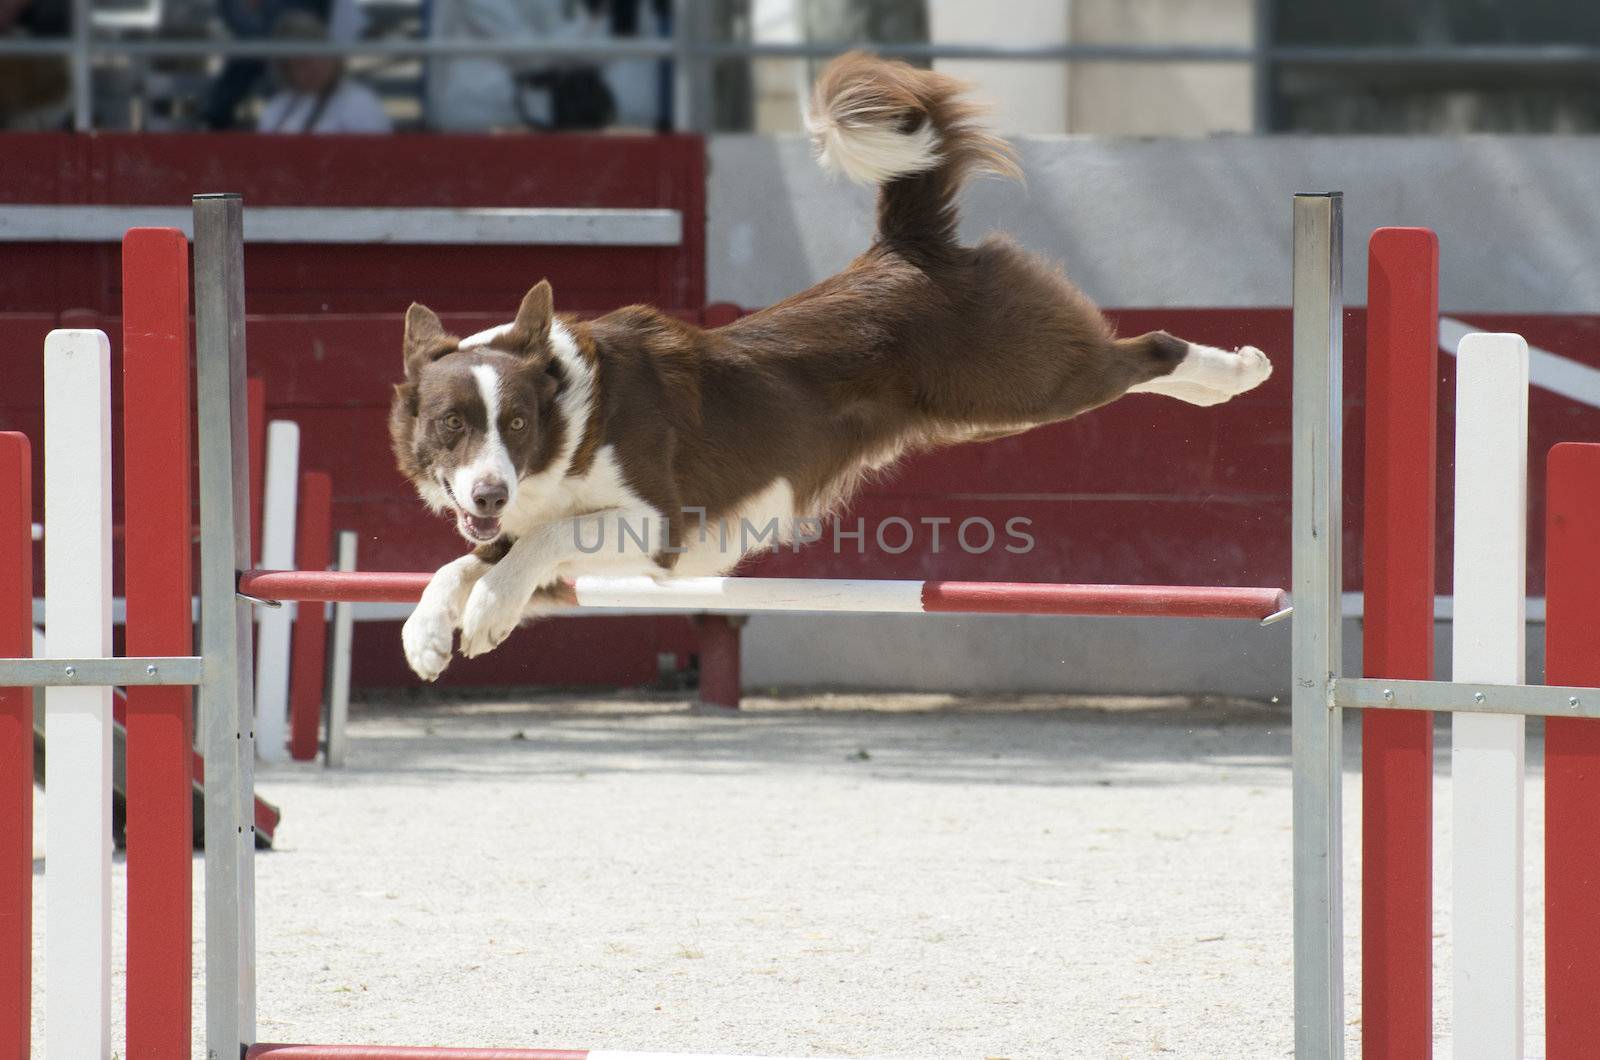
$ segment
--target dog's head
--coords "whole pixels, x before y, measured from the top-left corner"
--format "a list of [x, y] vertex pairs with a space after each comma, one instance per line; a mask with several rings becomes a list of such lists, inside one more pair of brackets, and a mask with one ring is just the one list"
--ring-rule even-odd
[[525, 296], [513, 322], [463, 341], [446, 333], [437, 315], [417, 303], [407, 310], [404, 343], [405, 381], [395, 387], [390, 416], [391, 439], [399, 467], [434, 511], [454, 513], [461, 536], [474, 546], [491, 542], [500, 536], [502, 515], [515, 500], [519, 482], [549, 464], [563, 429], [555, 404], [562, 369], [552, 349], [552, 291], [543, 280]]

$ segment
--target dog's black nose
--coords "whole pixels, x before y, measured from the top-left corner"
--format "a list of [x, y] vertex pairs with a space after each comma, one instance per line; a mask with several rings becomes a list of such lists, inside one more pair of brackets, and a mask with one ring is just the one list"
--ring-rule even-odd
[[509, 492], [506, 484], [498, 480], [480, 480], [474, 484], [471, 493], [472, 499], [480, 515], [499, 515], [507, 505], [509, 498]]

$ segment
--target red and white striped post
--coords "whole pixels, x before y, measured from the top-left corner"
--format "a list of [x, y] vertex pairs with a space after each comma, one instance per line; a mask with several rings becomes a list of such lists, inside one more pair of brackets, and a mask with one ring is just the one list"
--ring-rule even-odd
[[[194, 651], [192, 611], [192, 473], [188, 240], [178, 229], [132, 229], [123, 240], [123, 353], [126, 651], [131, 656], [184, 656]], [[127, 1055], [130, 1060], [151, 1060], [186, 1055], [189, 1050], [192, 978], [192, 690], [186, 686], [128, 687], [126, 722], [127, 844]]]
[[[1551, 716], [1545, 722], [1545, 861], [1546, 1033], [1545, 1056], [1553, 1060], [1594, 1056], [1600, 1037], [1600, 879], [1600, 843], [1595, 842], [1595, 823], [1600, 820], [1600, 721]], [[1562, 443], [1548, 453], [1546, 499], [1546, 683], [1600, 687], [1600, 512], [1600, 443]]]
[[[30, 1056], [30, 1019], [32, 990], [33, 812], [34, 745], [32, 692], [28, 688], [0, 687], [0, 1056], [23, 1058]], [[0, 658], [23, 658], [32, 655], [32, 627], [31, 450], [27, 437], [19, 433], [0, 431]]]
[[[1365, 442], [1363, 672], [1368, 676], [1429, 680], [1433, 678], [1438, 374], [1438, 241], [1433, 232], [1419, 228], [1381, 228], [1369, 242]], [[1433, 714], [1424, 712], [1369, 710], [1362, 718], [1362, 1051], [1367, 1060], [1428, 1056], [1432, 1040], [1432, 912]]]

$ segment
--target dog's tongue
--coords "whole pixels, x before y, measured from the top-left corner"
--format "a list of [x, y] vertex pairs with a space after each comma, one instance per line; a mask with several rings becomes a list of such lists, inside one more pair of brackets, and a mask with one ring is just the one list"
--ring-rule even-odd
[[497, 535], [500, 527], [500, 520], [495, 517], [481, 517], [462, 512], [462, 516], [473, 534], [480, 538], [486, 539]]

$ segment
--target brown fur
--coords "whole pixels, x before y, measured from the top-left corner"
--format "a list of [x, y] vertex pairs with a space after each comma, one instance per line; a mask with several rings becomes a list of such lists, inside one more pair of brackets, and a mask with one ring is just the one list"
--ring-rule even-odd
[[836, 60], [820, 76], [815, 107], [827, 107], [843, 95], [894, 118], [904, 131], [928, 121], [940, 133], [940, 161], [932, 169], [891, 180], [880, 188], [876, 241], [841, 273], [789, 299], [716, 330], [703, 330], [642, 306], [627, 307], [587, 323], [566, 322], [596, 377], [596, 402], [588, 423], [562, 423], [553, 399], [565, 381], [550, 363], [548, 284], [530, 293], [512, 333], [490, 350], [459, 350], [431, 313], [414, 306], [407, 319], [406, 381], [397, 387], [390, 427], [400, 470], [419, 482], [452, 450], [435, 424], [467, 367], [488, 357], [515, 368], [525, 382], [521, 404], [539, 424], [517, 464], [525, 472], [545, 467], [565, 431], [582, 431], [569, 475], [587, 471], [600, 445], [614, 446], [630, 487], [682, 530], [684, 507], [702, 508], [714, 520], [780, 478], [790, 481], [799, 513], [818, 512], [846, 502], [865, 472], [911, 450], [1006, 434], [1073, 417], [1113, 400], [1133, 385], [1169, 373], [1184, 356], [1185, 343], [1160, 332], [1119, 340], [1097, 308], [1053, 266], [997, 235], [965, 247], [955, 237], [955, 196], [974, 171], [1017, 172], [1009, 147], [975, 126], [975, 108], [959, 98], [962, 85], [947, 76], [856, 54]]

